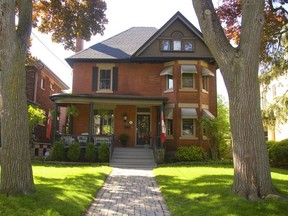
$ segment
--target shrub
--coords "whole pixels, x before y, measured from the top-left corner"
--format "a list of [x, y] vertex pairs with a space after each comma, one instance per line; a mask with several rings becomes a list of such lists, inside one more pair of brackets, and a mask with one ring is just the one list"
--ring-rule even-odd
[[69, 149], [67, 154], [67, 158], [71, 161], [78, 161], [80, 154], [80, 146], [78, 142], [72, 142], [69, 147]]
[[280, 166], [287, 166], [288, 164], [288, 139], [286, 139], [279, 142], [272, 142], [268, 143], [268, 147], [269, 157], [271, 165]]
[[175, 157], [177, 161], [182, 161], [180, 162], [189, 161], [200, 161], [204, 160], [204, 156], [203, 149], [200, 147], [190, 146], [192, 147], [179, 147], [176, 152]]
[[101, 143], [98, 150], [98, 157], [100, 162], [109, 162], [109, 149], [108, 144], [104, 142], [105, 143]]
[[61, 141], [55, 141], [53, 145], [53, 147], [51, 153], [51, 158], [52, 160], [61, 161], [65, 160], [65, 154], [64, 143]]
[[85, 155], [85, 160], [91, 162], [93, 162], [97, 160], [97, 149], [96, 151], [95, 147], [93, 143], [88, 143], [86, 148]]

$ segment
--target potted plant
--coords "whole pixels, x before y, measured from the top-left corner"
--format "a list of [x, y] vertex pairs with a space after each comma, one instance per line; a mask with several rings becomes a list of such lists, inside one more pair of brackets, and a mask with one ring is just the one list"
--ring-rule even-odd
[[119, 137], [119, 141], [120, 141], [122, 145], [126, 145], [129, 139], [129, 138], [128, 134], [121, 134]]

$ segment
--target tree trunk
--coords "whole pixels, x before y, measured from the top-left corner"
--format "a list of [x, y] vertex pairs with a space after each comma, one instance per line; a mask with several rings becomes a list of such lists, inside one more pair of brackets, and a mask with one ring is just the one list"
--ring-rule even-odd
[[18, 194], [26, 194], [30, 193], [34, 190], [34, 186], [31, 162], [30, 157], [29, 134], [29, 125], [26, 95], [25, 66], [25, 58], [27, 49], [27, 45], [31, 30], [32, 1], [26, 0], [18, 1], [19, 19], [17, 27], [15, 25], [15, 12], [16, 10], [15, 1], [7, 0], [2, 0], [0, 3], [1, 18], [0, 22], [1, 26], [0, 30], [1, 50], [0, 57], [2, 67], [1, 76], [1, 92], [3, 104], [1, 122], [1, 181], [0, 190], [7, 195]]
[[264, 0], [260, 1], [242, 1], [242, 19], [240, 43], [237, 48], [232, 47], [224, 33], [211, 0], [193, 0], [193, 4], [202, 30], [205, 41], [217, 62], [222, 73], [229, 97], [230, 119], [233, 147], [234, 173], [234, 182], [232, 187], [232, 191], [241, 196], [251, 200], [262, 198], [275, 192], [272, 184], [268, 154], [265, 142], [260, 106], [260, 93], [258, 81], [259, 57], [259, 51], [262, 31], [264, 19], [263, 15], [264, 9]]

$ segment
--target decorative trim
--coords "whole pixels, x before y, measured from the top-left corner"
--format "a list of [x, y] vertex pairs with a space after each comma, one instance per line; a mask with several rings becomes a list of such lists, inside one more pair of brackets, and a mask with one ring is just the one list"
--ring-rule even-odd
[[195, 103], [178, 103], [178, 107], [181, 108], [199, 108], [199, 104]]

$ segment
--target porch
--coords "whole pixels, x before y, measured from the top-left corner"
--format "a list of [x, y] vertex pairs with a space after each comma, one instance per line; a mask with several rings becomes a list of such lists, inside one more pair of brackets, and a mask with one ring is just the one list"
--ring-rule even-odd
[[[159, 137], [161, 132], [160, 115], [164, 105], [164, 102], [168, 100], [166, 97], [155, 97], [120, 95], [85, 95], [57, 94], [51, 96], [51, 100], [55, 102], [54, 116], [58, 116], [53, 121], [53, 140], [62, 140], [65, 144], [65, 146], [69, 146], [73, 141], [77, 141], [83, 149], [89, 143], [93, 143], [95, 147], [99, 147], [101, 143], [105, 143], [111, 146], [120, 147], [124, 145], [120, 141], [120, 136], [125, 135], [129, 138], [124, 147], [143, 147], [147, 146], [151, 148], [153, 143], [157, 146], [161, 146], [160, 140], [155, 137]], [[67, 109], [72, 106], [77, 109], [78, 115], [73, 116], [68, 113]], [[66, 112], [63, 112], [63, 108], [66, 108]], [[65, 122], [63, 125], [63, 118]]]

